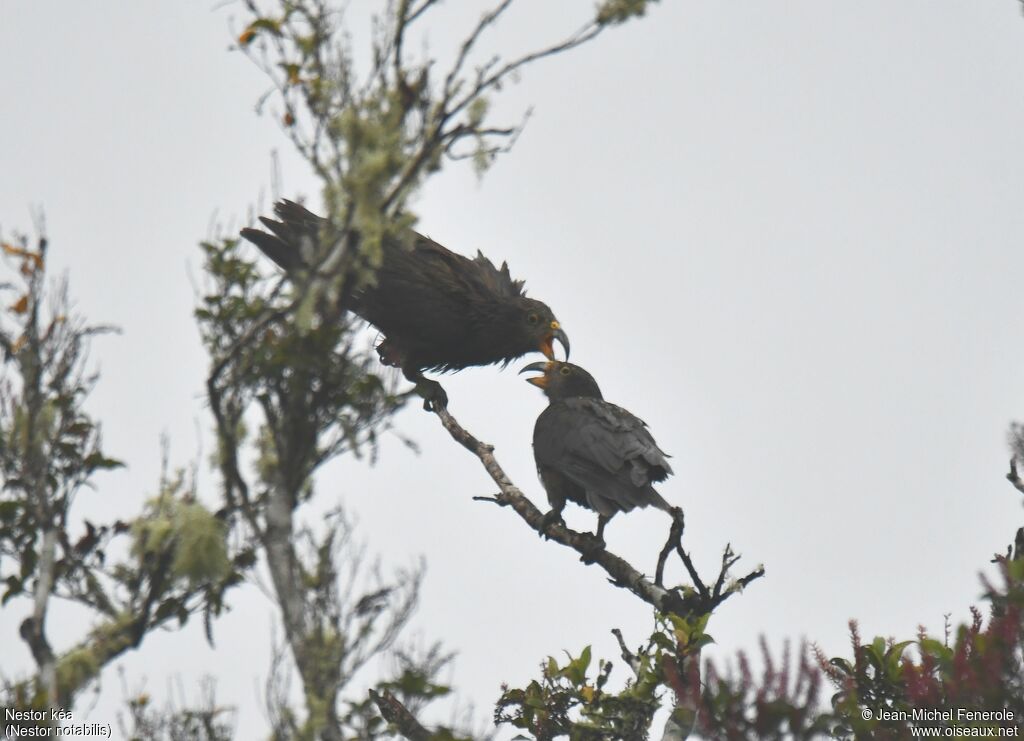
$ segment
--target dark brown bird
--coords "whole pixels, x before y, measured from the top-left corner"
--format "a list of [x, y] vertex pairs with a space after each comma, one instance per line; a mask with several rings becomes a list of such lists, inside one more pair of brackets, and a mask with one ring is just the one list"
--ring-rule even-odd
[[616, 513], [653, 505], [671, 513], [672, 508], [653, 487], [654, 483], [665, 480], [672, 472], [665, 453], [658, 447], [644, 422], [625, 409], [603, 400], [599, 385], [585, 369], [569, 363], [551, 361], [532, 363], [519, 372], [536, 371], [544, 375], [525, 379], [530, 383], [543, 389], [550, 403], [536, 421], [533, 439], [535, 462], [552, 509], [545, 517], [545, 525], [562, 519], [562, 510], [568, 500], [599, 513], [597, 537], [602, 538], [605, 525]]
[[[522, 280], [513, 280], [505, 263], [498, 269], [479, 252], [474, 260], [455, 253], [415, 232], [411, 249], [391, 240], [385, 240], [375, 284], [355, 293], [347, 307], [380, 330], [385, 337], [376, 349], [383, 363], [401, 368], [406, 378], [416, 384], [428, 410], [434, 404], [445, 406], [448, 398], [439, 384], [422, 376], [425, 370], [448, 372], [472, 366], [507, 363], [530, 352], [540, 351], [549, 359], [554, 358], [553, 342], [560, 341], [568, 359], [570, 341], [547, 304], [525, 296]], [[325, 220], [296, 203], [284, 199], [275, 205], [276, 220], [264, 217], [259, 219], [271, 232], [243, 228], [241, 234], [288, 273], [312, 264]]]

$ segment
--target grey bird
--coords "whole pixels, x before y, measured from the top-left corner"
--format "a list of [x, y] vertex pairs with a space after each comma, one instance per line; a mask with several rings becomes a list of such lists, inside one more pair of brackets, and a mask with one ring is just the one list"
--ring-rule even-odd
[[617, 513], [651, 505], [672, 513], [672, 508], [652, 486], [673, 474], [665, 453], [660, 449], [643, 421], [625, 409], [604, 400], [598, 384], [587, 370], [569, 363], [550, 361], [530, 364], [519, 372], [535, 371], [543, 374], [525, 380], [544, 390], [550, 404], [539, 416], [534, 427], [533, 446], [537, 469], [552, 509], [545, 516], [545, 526], [561, 519], [566, 502], [571, 501], [598, 513], [597, 539], [603, 539], [604, 526]]

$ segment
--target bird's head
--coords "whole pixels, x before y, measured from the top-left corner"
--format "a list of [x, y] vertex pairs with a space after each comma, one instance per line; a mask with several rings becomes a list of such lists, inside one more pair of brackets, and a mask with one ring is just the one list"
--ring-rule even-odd
[[523, 297], [521, 302], [518, 320], [520, 332], [530, 350], [539, 350], [550, 360], [554, 360], [554, 354], [553, 345], [556, 340], [560, 343], [564, 351], [566, 361], [569, 357], [570, 349], [569, 338], [562, 328], [549, 307], [541, 301]]
[[603, 399], [599, 386], [595, 380], [585, 369], [569, 363], [551, 360], [551, 361], [533, 363], [523, 368], [520, 373], [530, 371], [543, 373], [541, 375], [528, 378], [527, 382], [541, 388], [551, 401], [574, 397], [585, 397]]

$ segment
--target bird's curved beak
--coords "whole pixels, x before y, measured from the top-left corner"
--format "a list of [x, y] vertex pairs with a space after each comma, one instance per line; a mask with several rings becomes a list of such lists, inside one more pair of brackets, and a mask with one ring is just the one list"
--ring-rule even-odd
[[551, 332], [546, 335], [539, 348], [542, 353], [550, 360], [555, 360], [553, 347], [555, 339], [560, 343], [565, 353], [565, 360], [569, 360], [570, 348], [570, 344], [568, 336], [560, 326], [559, 322], [553, 320], [550, 324]]
[[544, 361], [539, 361], [526, 366], [519, 371], [520, 374], [530, 371], [540, 372], [544, 375], [524, 379], [529, 383], [543, 389], [547, 388], [548, 379], [546, 372], [549, 364]]

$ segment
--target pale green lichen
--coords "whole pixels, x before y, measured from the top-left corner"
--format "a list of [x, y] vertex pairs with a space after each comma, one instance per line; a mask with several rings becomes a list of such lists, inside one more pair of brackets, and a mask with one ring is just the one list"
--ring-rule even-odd
[[175, 520], [176, 550], [172, 570], [175, 576], [186, 578], [193, 582], [214, 581], [220, 580], [229, 573], [231, 566], [227, 554], [223, 524], [210, 512], [199, 503], [178, 503]]
[[180, 479], [169, 484], [163, 493], [148, 503], [147, 512], [132, 525], [133, 543], [132, 552], [140, 559], [148, 555], [172, 553], [171, 572], [173, 576], [194, 582], [215, 581], [227, 575], [231, 566], [227, 553], [225, 528], [221, 522], [201, 504], [190, 499], [177, 498], [175, 494], [180, 488]]
[[58, 660], [56, 667], [57, 683], [63, 693], [72, 693], [99, 675], [101, 663], [91, 648], [82, 647], [73, 650]]
[[634, 17], [644, 16], [649, 0], [605, 0], [599, 5], [597, 16], [597, 22], [602, 25], [611, 25], [620, 24]]

